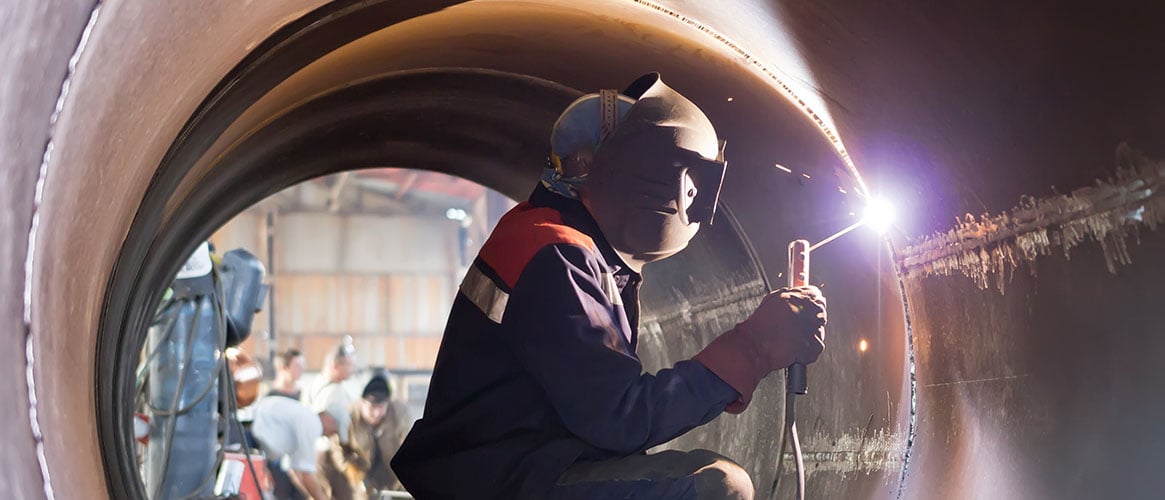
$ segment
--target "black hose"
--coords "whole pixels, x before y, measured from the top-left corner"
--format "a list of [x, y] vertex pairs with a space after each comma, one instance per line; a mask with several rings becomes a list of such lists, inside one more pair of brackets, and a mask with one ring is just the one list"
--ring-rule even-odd
[[[214, 464], [200, 482], [191, 492], [181, 496], [181, 500], [190, 500], [198, 497], [201, 491], [216, 478], [225, 458], [225, 448], [220, 437]], [[225, 346], [226, 326], [226, 318], [223, 309], [221, 288], [216, 288], [217, 293], [213, 302], [213, 308], [219, 333], [219, 343], [217, 348], [221, 349]], [[228, 367], [224, 360], [226, 356], [221, 356], [216, 369], [221, 373], [229, 373]], [[189, 405], [191, 409], [209, 393], [209, 388], [214, 386], [213, 382], [199, 397], [196, 402]], [[226, 379], [219, 377], [213, 381], [220, 385], [220, 390]], [[219, 423], [219, 430], [224, 432], [223, 420], [220, 416]], [[175, 412], [174, 420], [181, 414], [189, 411], [188, 409], [183, 413]]]
[[[216, 272], [213, 276], [216, 294], [212, 297], [200, 296], [195, 300], [195, 314], [191, 323], [184, 356], [183, 367], [177, 383], [175, 395], [169, 410], [156, 408], [147, 400], [145, 405], [157, 416], [169, 417], [163, 449], [163, 461], [160, 479], [152, 498], [158, 498], [166, 482], [165, 478], [170, 466], [171, 451], [177, 420], [182, 415], [190, 412], [207, 396], [216, 383], [222, 383], [217, 378], [207, 385], [196, 399], [184, 408], [178, 408], [186, 383], [186, 377], [190, 368], [194, 343], [201, 317], [201, 313], [204, 301], [210, 301], [215, 314], [216, 324], [219, 334], [217, 349], [222, 350], [226, 340], [226, 319], [221, 303], [222, 291], [221, 284]], [[221, 443], [214, 464], [196, 489], [181, 498], [190, 498], [199, 493], [216, 474], [225, 453]], [[225, 365], [225, 356], [218, 356], [215, 370], [221, 370]]]
[[[177, 323], [178, 315], [172, 315], [164, 328], [161, 336], [156, 343], [154, 348], [147, 357], [141, 364], [142, 368], [137, 375], [136, 379], [136, 391], [140, 394], [145, 381], [148, 377], [148, 369], [149, 365], [156, 357], [160, 351], [158, 347], [169, 339]], [[158, 315], [164, 315], [176, 302], [170, 301], [159, 308]], [[152, 326], [158, 325], [156, 321]]]
[[[226, 428], [223, 433], [224, 436], [229, 434], [231, 422], [236, 425], [242, 444], [242, 449], [257, 492], [263, 491], [253, 464], [244, 430], [237, 417], [237, 397], [234, 379], [224, 355], [220, 360], [218, 367], [221, 376], [217, 381], [222, 385], [227, 407]], [[182, 497], [185, 500], [195, 498], [199, 493], [217, 474], [225, 458], [225, 448], [220, 439], [220, 444], [216, 459], [216, 464], [192, 492]], [[225, 346], [226, 324], [226, 315], [223, 310], [221, 300], [215, 300], [215, 311], [220, 333], [220, 347]], [[216, 281], [218, 296], [222, 298], [221, 282]], [[221, 420], [220, 418], [220, 429], [222, 429]]]
[[[169, 410], [157, 407], [147, 401], [146, 406], [154, 415], [163, 417], [180, 416], [190, 412], [204, 400], [218, 380], [214, 379], [205, 387], [193, 401], [184, 407], [174, 410]], [[218, 371], [223, 364], [221, 358], [216, 364], [216, 371]]]
[[225, 372], [228, 382], [228, 404], [230, 415], [229, 417], [236, 427], [242, 442], [242, 449], [257, 492], [262, 492], [263, 489], [259, 482], [257, 474], [251, 457], [249, 444], [243, 427], [237, 416], [237, 396], [233, 376], [227, 368]]
[[[199, 297], [195, 302], [196, 307], [186, 345], [186, 351], [184, 355], [184, 363], [176, 385], [176, 389], [171, 408], [178, 408], [190, 364], [193, 348], [194, 335], [200, 322], [200, 313], [203, 297]], [[158, 498], [165, 484], [166, 474], [169, 470], [171, 449], [173, 442], [177, 418], [172, 416], [167, 423], [166, 434], [162, 452], [163, 460], [159, 483], [155, 487], [155, 491], [151, 498]]]
[[[155, 416], [170, 417], [180, 416], [190, 412], [202, 402], [219, 380], [213, 378], [193, 401], [189, 403], [185, 407], [177, 409], [164, 409], [156, 407], [150, 402], [146, 400], [146, 406]], [[217, 324], [219, 328], [219, 341], [216, 348], [221, 350], [225, 346], [227, 334], [225, 313], [223, 313], [221, 304], [222, 296], [221, 285], [215, 275], [216, 295], [213, 301]], [[225, 365], [225, 356], [218, 356], [216, 363], [215, 372]], [[195, 333], [192, 329], [191, 334], [191, 339]]]

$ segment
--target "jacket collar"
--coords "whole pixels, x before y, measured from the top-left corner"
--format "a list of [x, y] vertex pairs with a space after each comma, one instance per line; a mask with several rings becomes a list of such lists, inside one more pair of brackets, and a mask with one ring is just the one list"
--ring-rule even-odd
[[638, 278], [639, 274], [626, 265], [611, 246], [586, 208], [580, 201], [567, 198], [552, 192], [539, 183], [527, 201], [533, 206], [554, 209], [562, 214], [564, 223], [582, 232], [593, 239], [605, 261], [612, 269], [615, 275], [627, 275]]

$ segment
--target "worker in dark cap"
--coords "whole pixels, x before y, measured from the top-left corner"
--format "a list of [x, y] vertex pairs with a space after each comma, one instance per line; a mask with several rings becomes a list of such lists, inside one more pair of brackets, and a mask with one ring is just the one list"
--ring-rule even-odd
[[412, 421], [404, 404], [393, 399], [390, 385], [382, 373], [373, 376], [363, 389], [361, 399], [351, 408], [351, 421], [347, 443], [342, 449], [346, 472], [360, 498], [379, 499], [381, 491], [401, 491], [401, 486], [388, 462], [397, 451], [409, 430]]
[[645, 373], [637, 356], [640, 274], [644, 265], [681, 252], [703, 224], [712, 224], [725, 167], [723, 146], [708, 118], [693, 103], [663, 83], [658, 74], [648, 74], [622, 92], [604, 91], [577, 99], [560, 116], [552, 132], [550, 162], [533, 194], [503, 217], [469, 269], [454, 302], [434, 370], [424, 412], [393, 461], [393, 468], [416, 499], [752, 499], [754, 487], [746, 471], [729, 459], [710, 451], [644, 453], [726, 412], [743, 412], [759, 380], [795, 362], [813, 363], [824, 349], [825, 302], [814, 287], [778, 290], [765, 297], [751, 316], [713, 341], [695, 357], [653, 374]]

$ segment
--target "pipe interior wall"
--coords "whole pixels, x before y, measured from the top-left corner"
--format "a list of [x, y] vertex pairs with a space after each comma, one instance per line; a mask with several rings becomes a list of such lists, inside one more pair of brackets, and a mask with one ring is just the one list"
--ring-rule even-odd
[[1165, 252], [1165, 234], [1147, 231], [1130, 250], [1133, 264], [1110, 274], [1099, 246], [1085, 245], [1073, 250], [1071, 261], [1060, 256], [1040, 258], [1030, 269], [1020, 268], [1003, 295], [994, 289], [981, 289], [966, 277], [930, 277], [908, 280], [906, 288], [915, 321], [921, 423], [907, 491], [938, 498], [1153, 498], [1165, 485], [1165, 479], [1152, 471], [1161, 459], [1161, 422], [1165, 415], [1165, 404], [1155, 395], [1163, 375], [1165, 303], [1159, 288], [1165, 279], [1160, 261]]
[[26, 352], [29, 329], [25, 322], [25, 267], [38, 177], [52, 130], [51, 119], [72, 57], [92, 9], [91, 2], [75, 0], [52, 0], [34, 4], [0, 3], [0, 85], [0, 381], [0, 401], [0, 428], [14, 430], [4, 434], [5, 445], [0, 452], [0, 489], [17, 498], [34, 498], [45, 494], [44, 482], [36, 453], [37, 444], [30, 427], [30, 409]]
[[[1022, 196], [1073, 190], [1108, 174], [1116, 146], [1124, 141], [1155, 159], [1165, 158], [1165, 68], [1159, 66], [1163, 5], [1125, 0], [1098, 6], [1037, 2], [930, 6], [915, 2], [810, 4], [780, 1], [603, 0], [586, 12], [563, 1], [269, 2], [239, 10], [234, 2], [126, 1], [103, 4], [51, 131], [50, 116], [92, 4], [72, 2], [4, 4], [0, 141], [0, 338], [6, 375], [0, 396], [15, 402], [0, 410], [7, 446], [0, 456], [0, 485], [29, 499], [48, 494], [30, 425], [24, 339], [29, 334], [44, 460], [58, 498], [85, 498], [100, 490], [121, 498], [139, 493], [110, 457], [126, 452], [125, 417], [113, 409], [123, 380], [113, 376], [117, 353], [134, 352], [148, 314], [149, 298], [196, 239], [250, 203], [293, 182], [344, 169], [384, 166], [422, 167], [462, 175], [521, 199], [541, 166], [540, 149], [555, 113], [581, 91], [614, 86], [653, 68], [706, 109], [729, 143], [730, 168], [723, 195], [738, 224], [714, 226], [685, 253], [649, 272], [644, 327], [651, 330], [642, 356], [651, 369], [681, 359], [744, 315], [766, 283], [779, 283], [789, 239], [818, 240], [851, 223], [861, 182], [894, 198], [904, 216], [895, 242], [947, 228], [956, 215], [1007, 210]], [[1040, 498], [1151, 497], [1164, 480], [1150, 468], [1161, 459], [1160, 407], [1147, 398], [1162, 377], [1159, 315], [1161, 234], [1146, 231], [1130, 250], [1133, 264], [1109, 274], [1096, 246], [1079, 246], [1071, 258], [1039, 257], [1035, 276], [1019, 273], [1002, 294], [959, 276], [906, 279], [904, 300], [893, 261], [874, 235], [858, 231], [814, 254], [814, 283], [823, 284], [831, 302], [830, 350], [811, 370], [811, 392], [799, 406], [810, 466], [809, 490], [832, 498], [961, 497]], [[752, 470], [762, 492], [776, 465], [774, 441], [780, 434], [780, 384], [770, 379], [750, 411], [688, 434], [675, 445], [726, 450]], [[42, 227], [31, 260], [31, 331], [22, 322], [25, 254], [34, 210]], [[40, 206], [34, 205], [35, 185], [48, 138], [53, 137]], [[276, 126], [304, 140], [282, 143]], [[909, 333], [919, 348], [910, 366]]]

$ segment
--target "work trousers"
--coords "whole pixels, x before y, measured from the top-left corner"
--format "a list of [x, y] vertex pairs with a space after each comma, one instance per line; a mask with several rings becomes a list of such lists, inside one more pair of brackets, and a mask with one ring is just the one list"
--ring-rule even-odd
[[305, 496], [294, 483], [287, 472], [283, 470], [278, 460], [267, 460], [266, 465], [272, 481], [274, 489], [273, 494], [275, 500], [305, 500]]
[[688, 500], [753, 500], [754, 488], [748, 473], [736, 463], [725, 457], [707, 450], [696, 450], [688, 452], [669, 450], [649, 455], [643, 454], [603, 461], [578, 463], [567, 469], [550, 492], [549, 500], [589, 500], [594, 499], [631, 500], [649, 499]]

